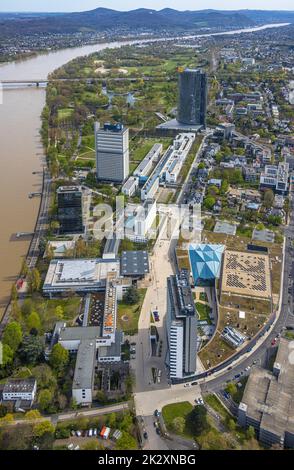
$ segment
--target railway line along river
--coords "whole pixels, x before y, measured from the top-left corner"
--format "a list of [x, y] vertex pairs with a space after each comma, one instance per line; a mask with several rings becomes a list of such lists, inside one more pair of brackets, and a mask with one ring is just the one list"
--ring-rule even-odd
[[[45, 103], [46, 88], [24, 87], [9, 87], [3, 89], [3, 102], [0, 106], [0, 250], [0, 319], [8, 302], [12, 284], [16, 280], [21, 267], [22, 259], [26, 254], [30, 243], [30, 239], [16, 237], [17, 232], [34, 232], [40, 201], [38, 197], [29, 199], [29, 193], [41, 191], [42, 177], [41, 171], [44, 164], [44, 157], [39, 135], [41, 124], [40, 116]], [[27, 60], [0, 65], [0, 81], [11, 80], [35, 80], [46, 79], [49, 74], [72, 59], [98, 51], [108, 47], [112, 48], [135, 42], [148, 42], [147, 39], [142, 41], [115, 42], [95, 45], [82, 46], [78, 48], [66, 49], [42, 54]], [[278, 25], [267, 25], [257, 28], [234, 31], [225, 34], [233, 34], [286, 25], [280, 24]]]

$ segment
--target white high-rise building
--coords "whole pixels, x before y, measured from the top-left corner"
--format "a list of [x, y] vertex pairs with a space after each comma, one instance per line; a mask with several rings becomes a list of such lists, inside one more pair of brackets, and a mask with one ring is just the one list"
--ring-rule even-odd
[[192, 292], [190, 287], [188, 271], [182, 270], [180, 274], [170, 276], [167, 280], [167, 311], [166, 322], [168, 346], [168, 363], [170, 379], [173, 382], [179, 379], [183, 379], [188, 378], [194, 375], [196, 371], [197, 349], [197, 317]]
[[106, 122], [102, 128], [99, 123], [95, 123], [95, 135], [96, 157], [96, 164], [97, 180], [117, 183], [121, 183], [125, 181], [129, 174], [129, 129], [120, 124], [113, 125]]

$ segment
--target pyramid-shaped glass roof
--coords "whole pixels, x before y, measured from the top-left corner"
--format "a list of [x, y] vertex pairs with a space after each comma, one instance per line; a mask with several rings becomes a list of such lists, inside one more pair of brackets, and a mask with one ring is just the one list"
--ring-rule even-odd
[[199, 280], [207, 281], [208, 280], [213, 280], [219, 277], [220, 273], [221, 264], [222, 256], [224, 249], [224, 245], [216, 244], [191, 244], [189, 247], [189, 256], [191, 268], [195, 284]]

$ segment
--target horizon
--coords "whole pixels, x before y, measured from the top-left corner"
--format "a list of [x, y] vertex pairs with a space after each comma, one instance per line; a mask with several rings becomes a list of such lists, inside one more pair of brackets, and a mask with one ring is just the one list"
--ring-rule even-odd
[[[106, 5], [102, 2], [95, 0], [87, 0], [83, 2], [79, 0], [72, 0], [67, 8], [68, 0], [46, 0], [42, 2], [44, 6], [41, 9], [38, 0], [28, 0], [25, 2], [18, 0], [2, 0], [0, 8], [1, 13], [59, 13], [69, 13], [89, 11], [101, 8], [122, 12], [126, 12], [141, 9], [148, 9], [158, 11], [165, 9], [170, 9], [180, 11], [206, 11], [210, 10], [221, 11], [269, 11], [294, 11], [291, 0], [281, 0], [279, 3], [279, 8], [275, 8], [276, 3], [271, 0], [238, 0], [235, 2], [236, 8], [223, 6], [219, 0], [202, 0], [197, 8], [193, 8], [193, 4], [192, 0], [185, 0], [181, 2], [178, 0], [154, 0], [144, 1], [139, 7], [136, 0], [126, 0], [124, 9], [116, 8], [116, 0], [108, 0]], [[84, 5], [80, 9], [80, 4]], [[27, 6], [23, 7], [24, 2]], [[7, 4], [6, 8], [3, 4]]]

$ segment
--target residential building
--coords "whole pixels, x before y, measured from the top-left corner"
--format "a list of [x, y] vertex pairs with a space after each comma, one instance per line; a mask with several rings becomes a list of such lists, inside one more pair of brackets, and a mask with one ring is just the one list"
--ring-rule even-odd
[[82, 187], [78, 186], [62, 186], [57, 189], [57, 212], [59, 224], [60, 224], [59, 231], [60, 234], [71, 234], [84, 233], [85, 229], [84, 216], [85, 205], [83, 191]]
[[206, 124], [207, 91], [207, 74], [199, 69], [190, 69], [188, 68], [179, 73], [179, 93], [178, 114], [177, 119], [179, 123], [190, 125], [198, 125], [205, 126]]
[[166, 322], [168, 345], [168, 365], [171, 380], [182, 379], [195, 374], [196, 370], [197, 348], [197, 319], [195, 305], [189, 281], [189, 272], [183, 269], [179, 275], [170, 276], [167, 281], [167, 318]]
[[98, 122], [95, 125], [96, 162], [97, 180], [100, 181], [107, 181], [115, 183], [121, 183], [125, 181], [129, 174], [129, 129], [119, 123], [114, 125], [106, 122], [102, 128]]

